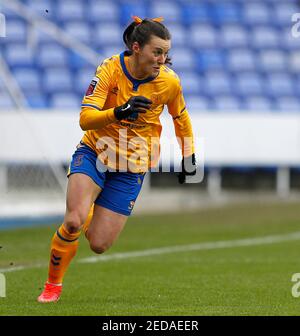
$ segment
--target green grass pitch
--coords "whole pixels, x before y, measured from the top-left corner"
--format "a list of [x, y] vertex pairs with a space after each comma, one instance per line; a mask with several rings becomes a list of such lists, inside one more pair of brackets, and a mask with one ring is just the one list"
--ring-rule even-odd
[[[65, 277], [63, 293], [60, 301], [53, 304], [40, 304], [35, 301], [46, 279], [50, 240], [58, 224], [50, 226], [37, 227], [0, 231], [0, 270], [20, 266], [27, 266], [22, 270], [6, 272], [6, 298], [0, 298], [0, 315], [248, 315], [300, 315], [300, 298], [292, 297], [291, 290], [293, 285], [291, 278], [294, 273], [300, 273], [300, 239], [264, 244], [174, 252], [133, 257], [89, 263], [80, 263], [79, 260], [94, 255], [82, 234], [79, 250]], [[166, 247], [182, 246], [204, 242], [233, 241], [242, 239], [286, 234], [300, 231], [300, 204], [279, 203], [264, 205], [243, 205], [170, 215], [134, 216], [130, 219], [116, 244], [102, 256]]]

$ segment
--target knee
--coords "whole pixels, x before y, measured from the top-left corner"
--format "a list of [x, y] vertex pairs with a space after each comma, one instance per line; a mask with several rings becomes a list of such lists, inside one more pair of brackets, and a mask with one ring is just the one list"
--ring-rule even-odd
[[111, 244], [100, 242], [92, 242], [94, 241], [90, 242], [90, 247], [92, 251], [98, 254], [102, 254], [110, 248]]
[[75, 233], [79, 231], [83, 223], [82, 222], [78, 213], [74, 211], [72, 212], [70, 212], [66, 215], [64, 223], [69, 233]]

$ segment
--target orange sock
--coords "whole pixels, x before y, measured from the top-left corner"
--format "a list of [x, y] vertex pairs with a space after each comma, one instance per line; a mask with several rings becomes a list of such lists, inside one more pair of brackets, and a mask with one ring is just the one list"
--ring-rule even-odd
[[75, 255], [77, 251], [78, 245], [78, 239], [81, 231], [74, 233], [69, 233], [63, 224], [62, 224], [53, 236], [51, 244], [51, 252], [50, 257], [48, 278], [48, 282], [54, 284], [61, 284], [70, 262]]
[[94, 208], [94, 204], [92, 205], [87, 218], [83, 226], [83, 230], [86, 237], [87, 237], [87, 232], [93, 216]]

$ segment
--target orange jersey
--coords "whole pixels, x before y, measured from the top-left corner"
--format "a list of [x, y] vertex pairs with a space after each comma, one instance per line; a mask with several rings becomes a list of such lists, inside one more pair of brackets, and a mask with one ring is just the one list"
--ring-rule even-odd
[[[159, 140], [162, 128], [159, 118], [166, 104], [173, 119], [176, 136], [179, 138], [183, 156], [188, 156], [194, 153], [194, 143], [191, 123], [185, 103], [179, 78], [173, 70], [164, 65], [157, 76], [139, 80], [132, 77], [128, 70], [128, 54], [124, 52], [119, 55], [115, 55], [103, 62], [97, 69], [94, 77], [83, 99], [80, 120], [80, 125], [85, 132], [82, 141], [97, 152], [99, 159], [113, 169], [121, 170], [129, 168], [131, 172], [146, 172], [148, 168], [156, 166], [159, 160]], [[150, 109], [145, 113], [140, 113], [136, 121], [117, 120], [114, 115], [114, 108], [126, 103], [131, 96], [143, 96], [153, 101]]]

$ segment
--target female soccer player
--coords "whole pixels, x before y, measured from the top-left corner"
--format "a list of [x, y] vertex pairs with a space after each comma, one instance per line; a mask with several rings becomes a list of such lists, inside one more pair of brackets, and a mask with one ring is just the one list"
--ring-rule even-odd
[[72, 158], [68, 174], [69, 178], [67, 192], [66, 211], [63, 223], [52, 238], [48, 278], [42, 293], [38, 298], [39, 302], [55, 302], [60, 298], [63, 278], [69, 264], [76, 253], [78, 246], [78, 240], [82, 227], [93, 251], [100, 254], [106, 251], [118, 237], [130, 215], [141, 188], [146, 171], [158, 163], [158, 141], [161, 131], [160, 116], [166, 104], [173, 119], [175, 132], [181, 146], [183, 158], [182, 162], [189, 162], [194, 167], [193, 171], [182, 170], [179, 176], [179, 182], [183, 184], [186, 175], [195, 174], [195, 160], [192, 127], [183, 96], [179, 78], [167, 65], [170, 61], [168, 55], [171, 45], [171, 37], [161, 18], [143, 20], [134, 16], [134, 20], [124, 31], [123, 38], [128, 50], [105, 60], [98, 68], [83, 100], [80, 118], [80, 126], [85, 133]]

